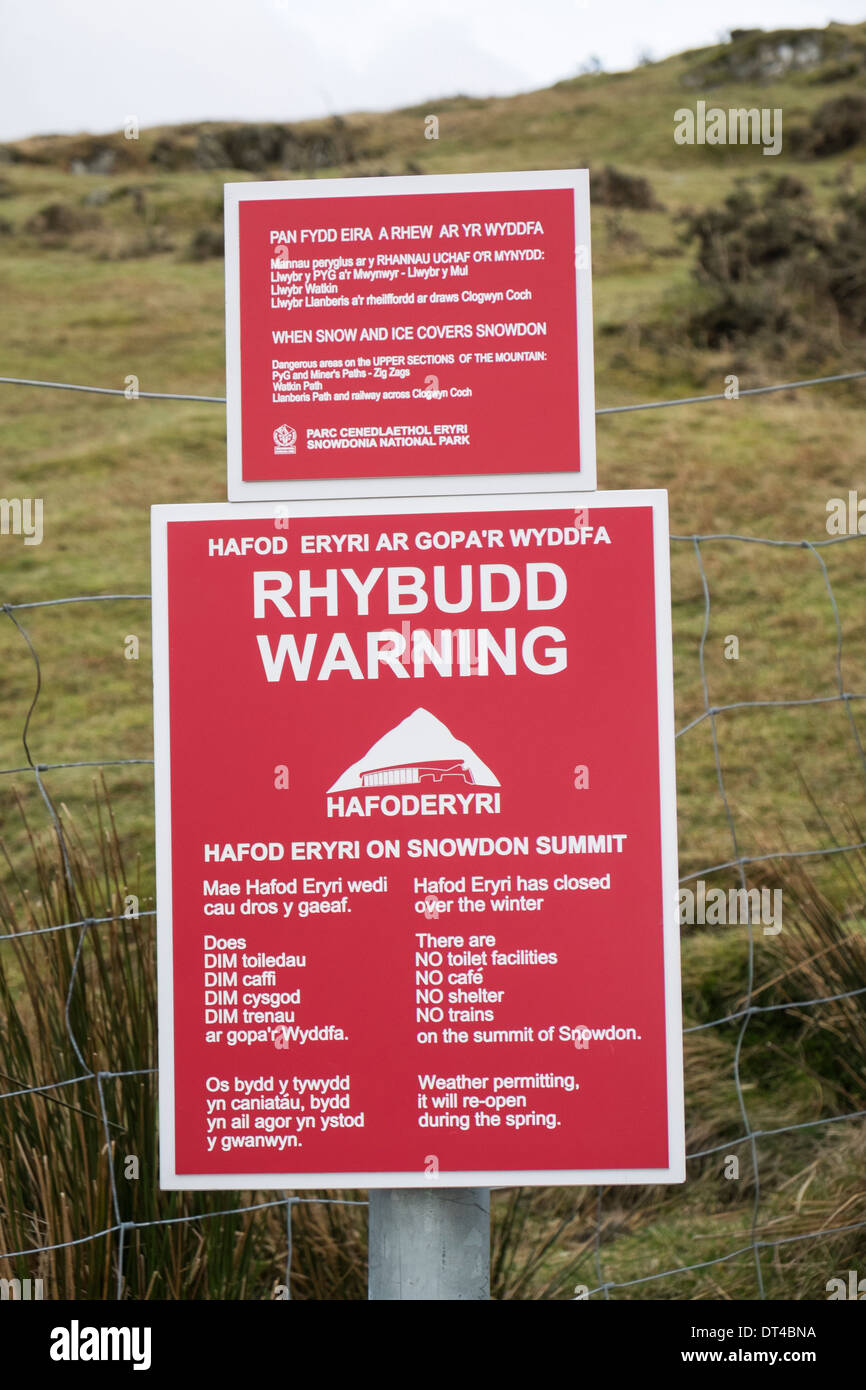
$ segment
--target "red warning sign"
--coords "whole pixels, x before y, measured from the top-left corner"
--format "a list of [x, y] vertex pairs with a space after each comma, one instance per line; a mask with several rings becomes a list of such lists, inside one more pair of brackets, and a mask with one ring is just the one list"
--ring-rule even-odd
[[684, 1175], [667, 515], [664, 493], [488, 499], [483, 508], [448, 501], [158, 507], [153, 511], [162, 1180], [167, 1188], [394, 1186], [679, 1181]]
[[431, 494], [430, 479], [452, 494], [457, 479], [479, 474], [519, 490], [516, 478], [553, 474], [559, 489], [596, 486], [587, 171], [545, 173], [249, 183], [226, 186], [227, 362], [229, 498], [322, 496], [324, 480], [334, 480], [327, 495], [343, 495], [361, 479], [379, 483], [375, 493], [393, 491], [393, 477], [415, 481], [415, 491]]

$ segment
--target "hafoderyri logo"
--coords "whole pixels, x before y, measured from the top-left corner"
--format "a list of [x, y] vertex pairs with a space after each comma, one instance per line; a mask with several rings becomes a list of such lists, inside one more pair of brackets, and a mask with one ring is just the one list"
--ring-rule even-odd
[[[443, 722], [420, 706], [371, 746], [361, 759], [347, 768], [328, 790], [326, 807], [328, 817], [368, 816], [379, 812], [387, 816], [498, 813], [500, 809], [500, 792], [476, 792], [475, 787], [500, 787], [500, 781], [468, 744], [456, 738]], [[356, 790], [360, 795], [341, 795]]]

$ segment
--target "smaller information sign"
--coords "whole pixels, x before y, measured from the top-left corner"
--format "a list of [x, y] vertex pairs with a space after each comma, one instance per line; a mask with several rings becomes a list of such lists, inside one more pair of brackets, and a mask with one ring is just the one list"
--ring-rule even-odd
[[232, 501], [346, 495], [390, 495], [399, 476], [401, 494], [452, 494], [479, 490], [469, 479], [483, 477], [489, 490], [595, 488], [595, 435], [592, 346], [588, 172], [580, 171], [325, 180], [233, 184], [225, 188], [227, 335], [228, 497]]

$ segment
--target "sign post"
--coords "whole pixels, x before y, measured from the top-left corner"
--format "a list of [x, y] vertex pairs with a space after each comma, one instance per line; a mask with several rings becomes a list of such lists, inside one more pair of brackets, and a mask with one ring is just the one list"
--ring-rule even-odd
[[490, 1296], [490, 1190], [482, 1188], [370, 1190], [369, 1229], [369, 1300], [436, 1301], [488, 1301]]

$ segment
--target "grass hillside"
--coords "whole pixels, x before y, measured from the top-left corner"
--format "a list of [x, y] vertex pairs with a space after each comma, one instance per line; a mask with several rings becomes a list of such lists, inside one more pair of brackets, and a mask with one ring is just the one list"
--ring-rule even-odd
[[[432, 100], [417, 108], [294, 124], [213, 123], [83, 136], [39, 136], [0, 147], [0, 376], [51, 380], [206, 395], [224, 394], [222, 187], [230, 180], [591, 167], [597, 401], [600, 407], [723, 391], [733, 375], [740, 388], [866, 368], [866, 24], [814, 31], [740, 31], [728, 42], [621, 73], [584, 75], [517, 98]], [[3, 604], [83, 595], [149, 593], [149, 505], [225, 499], [225, 426], [221, 405], [124, 399], [1, 385], [2, 496], [44, 499], [43, 544], [0, 535]], [[598, 419], [598, 486], [669, 488], [673, 532], [824, 540], [827, 499], [866, 492], [862, 381]], [[712, 604], [703, 655], [711, 705], [816, 698], [866, 691], [865, 549], [858, 539], [819, 551], [712, 541], [700, 547]], [[718, 748], [741, 856], [863, 839], [865, 769], [850, 723], [864, 707], [854, 701], [721, 713]], [[42, 683], [26, 736], [39, 763], [151, 758], [150, 604], [132, 600], [17, 610], [38, 655]], [[755, 1192], [746, 1145], [740, 1181], [723, 1178], [724, 1150], [698, 1162], [687, 1188], [665, 1194], [625, 1191], [610, 1197], [604, 1230], [604, 1277], [621, 1282], [721, 1255], [749, 1241]], [[742, 1041], [741, 1072], [752, 1125], [766, 1130], [866, 1108], [862, 1082], [839, 1066], [863, 1017], [779, 1013], [751, 1020]], [[865, 1219], [861, 1138], [848, 1123], [761, 1141], [762, 1187], [756, 1227], [766, 1239]], [[865, 904], [862, 880], [818, 863], [815, 884], [785, 881], [799, 931], [755, 940], [755, 984], [760, 1003], [808, 997], [785, 989], [836, 957], [841, 943], [814, 940], [816, 892], [841, 930], [859, 940]], [[718, 788], [710, 720], [704, 719], [677, 742], [681, 870], [684, 876], [734, 858], [728, 818]], [[691, 1151], [724, 1145], [744, 1132], [732, 1075], [738, 1032], [731, 1025], [690, 1035], [686, 1077]], [[686, 1020], [696, 1026], [744, 1004], [748, 985], [746, 928], [683, 928]], [[672, 544], [677, 728], [692, 724], [706, 708], [699, 658], [706, 599], [692, 542]], [[153, 907], [152, 775], [146, 763], [103, 770], [128, 870], [145, 907]], [[2, 931], [26, 921], [25, 891], [44, 896], [13, 789], [38, 834], [47, 817], [32, 775], [0, 775], [0, 837], [11, 859]], [[759, 146], [677, 145], [674, 112], [697, 105], [781, 109], [783, 152], [767, 158]], [[765, 1255], [770, 1296], [823, 1297], [826, 1280], [866, 1257], [862, 1230], [834, 1245], [819, 1241]], [[0, 624], [0, 770], [25, 764], [22, 734], [37, 682], [33, 655], [10, 619]], [[541, 1262], [545, 1279], [591, 1237], [594, 1196], [563, 1191], [526, 1197], [526, 1242], [570, 1213], [576, 1222]], [[621, 1291], [641, 1297], [752, 1297], [752, 1254], [707, 1271]], [[45, 772], [48, 791], [86, 829], [94, 768]], [[752, 869], [751, 882], [777, 882], [774, 866]], [[140, 659], [125, 660], [125, 638], [140, 637]], [[725, 659], [728, 636], [739, 637], [739, 660]], [[425, 138], [428, 115], [438, 116], [438, 140]], [[58, 1076], [76, 1061], [57, 1055]]]

